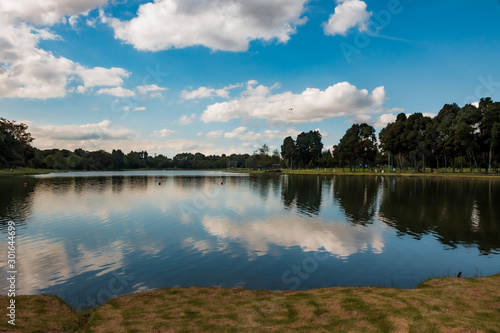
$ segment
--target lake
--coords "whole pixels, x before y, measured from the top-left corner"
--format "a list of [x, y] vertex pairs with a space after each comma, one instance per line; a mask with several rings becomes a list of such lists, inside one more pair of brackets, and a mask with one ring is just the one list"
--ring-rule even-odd
[[[26, 176], [0, 177], [0, 238], [2, 276], [7, 276], [7, 224], [11, 219], [17, 225], [17, 290], [19, 294], [56, 294], [76, 309], [88, 308], [116, 296], [157, 288], [199, 286], [241, 287], [255, 289], [303, 289], [337, 286], [388, 286], [400, 288], [414, 288], [425, 279], [441, 276], [456, 276], [459, 271], [466, 277], [493, 275], [500, 272], [500, 181], [491, 179], [376, 176], [252, 175], [213, 171], [141, 171], [137, 172], [87, 172]], [[6, 279], [1, 279], [0, 287], [5, 295], [8, 288]]]

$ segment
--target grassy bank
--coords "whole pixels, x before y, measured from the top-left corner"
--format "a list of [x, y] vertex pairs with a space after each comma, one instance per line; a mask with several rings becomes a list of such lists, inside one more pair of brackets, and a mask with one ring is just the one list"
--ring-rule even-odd
[[[318, 169], [282, 169], [281, 174], [302, 175], [349, 175], [353, 176], [357, 175], [374, 176], [380, 175], [389, 176], [416, 177], [469, 177], [492, 178], [500, 179], [500, 174], [496, 173], [479, 172], [475, 171], [471, 173], [469, 172], [463, 172], [448, 170], [440, 172], [431, 172], [429, 168], [426, 173], [420, 172], [387, 172], [386, 168], [382, 174], [382, 169], [378, 169], [377, 172], [366, 169], [356, 169], [356, 171], [351, 171], [347, 168], [344, 169], [340, 168], [322, 168]], [[232, 169], [231, 172], [236, 172], [256, 174], [261, 174], [266, 171], [239, 169]]]
[[[84, 332], [232, 332], [238, 331], [261, 332], [349, 332], [500, 332], [500, 274], [491, 277], [466, 279], [454, 278], [441, 278], [429, 280], [412, 290], [366, 287], [337, 287], [294, 292], [290, 291], [276, 291], [210, 288], [182, 288], [155, 290], [120, 297], [109, 301], [101, 306], [80, 314], [76, 313], [55, 296], [20, 296], [16, 298], [17, 316], [15, 330], [4, 319], [0, 325], [0, 331], [49, 332], [79, 331]], [[5, 310], [9, 298], [1, 295], [1, 307]]]
[[0, 170], [0, 176], [9, 175], [29, 175], [42, 174], [46, 174], [56, 172], [65, 172], [63, 171], [54, 170], [48, 169], [42, 169], [24, 168], [20, 167], [18, 168], [6, 170], [5, 168]]

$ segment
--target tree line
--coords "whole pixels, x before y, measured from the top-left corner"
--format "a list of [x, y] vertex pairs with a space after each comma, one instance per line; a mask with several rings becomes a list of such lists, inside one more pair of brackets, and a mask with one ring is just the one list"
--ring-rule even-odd
[[110, 153], [103, 150], [93, 151], [87, 151], [79, 148], [72, 151], [64, 149], [52, 149], [40, 150], [31, 145], [34, 139], [28, 131], [28, 125], [0, 118], [0, 167], [4, 168], [27, 167], [41, 169], [70, 170], [80, 170], [84, 171], [97, 170], [151, 169], [212, 169], [235, 168], [267, 169], [281, 163], [281, 157], [277, 149], [270, 154], [269, 147], [265, 144], [251, 154], [211, 155], [205, 155], [201, 153], [180, 153], [170, 158], [161, 154], [152, 156], [146, 151], [132, 151], [125, 153], [119, 149], [114, 150]]
[[425, 172], [426, 168], [437, 169], [459, 169], [463, 171], [465, 167], [479, 171], [486, 169], [490, 171], [497, 170], [500, 159], [500, 102], [494, 102], [489, 98], [482, 98], [477, 106], [470, 104], [460, 107], [456, 104], [446, 104], [434, 118], [424, 116], [420, 113], [415, 113], [407, 117], [404, 113], [397, 115], [396, 120], [390, 123], [379, 132], [377, 144], [374, 128], [366, 124], [354, 124], [345, 134], [333, 151], [335, 163], [339, 165], [354, 166], [368, 163], [389, 165], [401, 169]]
[[271, 152], [266, 143], [252, 154], [212, 155], [207, 156], [200, 153], [180, 153], [171, 158], [160, 154], [151, 157], [146, 151], [124, 153], [118, 149], [109, 153], [102, 150], [89, 152], [79, 148], [73, 151], [57, 149], [40, 150], [31, 146], [33, 139], [26, 125], [0, 118], [0, 167], [25, 166], [35, 168], [85, 170], [115, 170], [148, 168], [163, 169], [181, 168], [186, 169], [211, 169], [234, 168], [267, 169], [278, 166], [295, 169], [323, 167], [347, 167], [353, 170], [358, 167], [390, 166], [402, 170], [425, 171], [429, 168], [434, 169], [454, 168], [462, 171], [466, 168], [480, 170], [497, 170], [500, 162], [500, 102], [495, 102], [488, 98], [482, 98], [477, 106], [470, 104], [460, 107], [456, 104], [446, 104], [433, 119], [418, 112], [407, 117], [404, 113], [398, 114], [394, 122], [389, 123], [378, 134], [378, 141], [375, 129], [366, 123], [354, 124], [348, 129], [338, 144], [327, 150], [323, 150], [322, 136], [319, 131], [302, 132], [294, 139], [290, 136], [284, 139], [281, 149]]

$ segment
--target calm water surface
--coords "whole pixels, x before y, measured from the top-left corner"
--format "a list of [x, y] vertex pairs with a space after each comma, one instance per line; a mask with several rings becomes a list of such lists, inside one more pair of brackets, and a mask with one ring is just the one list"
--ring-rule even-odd
[[[465, 277], [500, 273], [500, 181], [479, 179], [445, 179], [345, 176], [270, 176], [209, 172], [157, 172], [98, 172], [55, 174], [31, 177], [0, 177], [0, 238], [2, 276], [6, 276], [7, 222], [12, 219], [17, 226], [18, 291], [22, 294], [57, 294], [77, 309], [86, 308], [116, 296], [149, 289], [179, 286], [211, 286], [280, 289], [302, 289], [336, 286], [389, 286], [410, 288], [431, 277], [457, 274], [460, 270]], [[5, 295], [8, 283], [2, 278], [0, 287]]]

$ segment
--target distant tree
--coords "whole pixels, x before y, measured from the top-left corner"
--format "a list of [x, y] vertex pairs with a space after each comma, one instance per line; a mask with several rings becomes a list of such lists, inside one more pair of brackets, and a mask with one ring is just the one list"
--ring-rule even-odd
[[356, 155], [355, 154], [355, 148], [358, 138], [357, 136], [359, 132], [359, 124], [353, 124], [346, 132], [342, 138], [341, 138], [336, 150], [336, 154], [338, 157], [338, 159], [344, 169], [345, 164], [348, 163], [351, 172], [355, 166]]
[[307, 133], [302, 132], [302, 133], [298, 135], [296, 142], [298, 154], [299, 158], [304, 166], [310, 165], [310, 162], [315, 163], [317, 159], [321, 156], [322, 150], [323, 148], [322, 137], [319, 131], [310, 131]]
[[132, 169], [136, 169], [140, 168], [141, 165], [138, 154], [135, 152], [132, 151], [126, 155], [125, 160], [125, 164], [126, 168]]
[[298, 152], [297, 147], [295, 142], [290, 135], [284, 139], [282, 146], [281, 144], [281, 155], [286, 161], [287, 165], [289, 168], [293, 168], [293, 160], [297, 160], [298, 154]]
[[379, 138], [382, 150], [390, 157], [392, 156], [397, 158], [398, 165], [400, 169], [403, 167], [403, 155], [406, 151], [404, 135], [406, 122], [407, 118], [404, 113], [400, 113], [397, 117], [395, 122], [388, 124], [379, 134]]
[[374, 162], [377, 153], [377, 149], [375, 131], [373, 127], [365, 123], [360, 124], [354, 124], [349, 128], [341, 139], [336, 151], [339, 159], [342, 164], [349, 163], [350, 169], [352, 172], [359, 159], [364, 168], [366, 164]]
[[258, 149], [258, 154], [263, 155], [267, 155], [269, 152], [269, 146], [268, 148], [267, 144], [263, 144], [263, 146]]
[[367, 163], [374, 163], [377, 151], [377, 146], [376, 142], [375, 129], [371, 126], [365, 123], [359, 124], [359, 131], [358, 135], [359, 139], [355, 147], [355, 153], [356, 157], [360, 158], [364, 169]]
[[112, 160], [113, 169], [116, 170], [121, 170], [125, 168], [125, 154], [119, 149], [117, 150], [113, 150], [111, 154]]
[[492, 165], [495, 148], [499, 146], [500, 144], [497, 137], [498, 133], [498, 129], [500, 125], [500, 102], [493, 103], [490, 99], [482, 99], [480, 103], [479, 109], [482, 114], [482, 118], [480, 128], [479, 140], [484, 152], [486, 153], [488, 162], [487, 162], [489, 171], [492, 172]]

